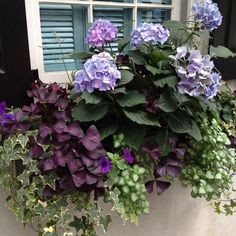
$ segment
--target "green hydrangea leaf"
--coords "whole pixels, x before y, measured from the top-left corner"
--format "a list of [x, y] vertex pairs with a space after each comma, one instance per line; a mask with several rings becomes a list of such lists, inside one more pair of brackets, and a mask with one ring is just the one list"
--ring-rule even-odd
[[134, 77], [134, 74], [127, 70], [122, 70], [120, 71], [121, 73], [121, 78], [118, 83], [119, 86], [122, 85], [126, 84], [132, 81]]
[[176, 111], [178, 107], [178, 103], [175, 97], [169, 92], [166, 92], [161, 94], [159, 100], [158, 105], [161, 110], [165, 112], [172, 112]]
[[123, 107], [130, 107], [135, 106], [140, 104], [144, 104], [146, 101], [145, 96], [142, 94], [136, 91], [128, 91], [127, 94], [122, 97], [117, 99], [118, 104]]
[[155, 86], [163, 88], [166, 85], [171, 88], [175, 88], [175, 87], [177, 83], [177, 81], [178, 81], [176, 76], [166, 76], [168, 77], [161, 78], [157, 80], [154, 81]]
[[89, 93], [86, 91], [84, 91], [81, 96], [84, 100], [85, 100], [86, 104], [97, 104], [101, 102], [102, 100], [102, 98], [98, 95], [94, 93]]
[[176, 133], [187, 133], [191, 131], [192, 129], [192, 121], [191, 117], [185, 112], [179, 111], [177, 112], [168, 114], [168, 116], [167, 118], [170, 129]]
[[109, 108], [107, 104], [103, 103], [95, 105], [87, 104], [83, 101], [82, 101], [73, 109], [72, 114], [73, 118], [82, 122], [87, 122], [96, 121], [102, 119], [107, 113]]
[[157, 117], [152, 114], [149, 114], [145, 112], [139, 110], [133, 111], [123, 110], [125, 115], [132, 121], [138, 124], [145, 125], [156, 126], [160, 127], [160, 124], [157, 118]]

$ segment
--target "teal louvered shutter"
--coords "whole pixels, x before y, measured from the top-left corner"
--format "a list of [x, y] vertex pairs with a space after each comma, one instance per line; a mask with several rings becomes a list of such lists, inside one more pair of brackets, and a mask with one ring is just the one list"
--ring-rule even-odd
[[167, 9], [139, 9], [138, 12], [138, 24], [140, 24], [142, 22], [154, 23], [154, 24], [158, 23], [162, 23], [162, 22], [171, 18], [171, 10]]
[[[99, 19], [106, 19], [110, 20], [113, 24], [120, 28], [121, 26], [121, 32], [119, 32], [118, 37], [120, 39], [126, 38], [129, 36], [131, 29], [132, 25], [131, 16], [132, 14], [130, 10], [129, 9], [117, 8], [107, 8], [95, 7], [94, 10], [94, 21], [98, 20]], [[111, 43], [112, 48], [113, 52], [117, 52], [118, 50], [117, 43]]]
[[73, 11], [71, 5], [46, 4], [41, 4], [40, 7], [41, 24], [42, 40], [43, 46], [44, 66], [46, 72], [59, 71], [65, 70], [64, 62], [66, 65], [66, 69], [70, 70], [75, 68], [75, 64], [74, 60], [70, 59], [66, 59], [62, 60], [65, 56], [64, 55], [71, 53], [74, 49], [74, 41], [73, 18]]

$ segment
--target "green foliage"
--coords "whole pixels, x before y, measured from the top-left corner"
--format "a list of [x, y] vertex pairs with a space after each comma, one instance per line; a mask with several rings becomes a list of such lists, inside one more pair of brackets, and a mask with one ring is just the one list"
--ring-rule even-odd
[[121, 79], [118, 83], [118, 85], [124, 85], [129, 83], [133, 80], [134, 76], [134, 74], [127, 70], [121, 70]]
[[123, 107], [132, 107], [140, 104], [144, 104], [146, 101], [145, 96], [142, 94], [134, 90], [135, 91], [127, 91], [127, 94], [123, 96], [122, 97], [117, 99], [118, 104]]
[[123, 52], [126, 46], [127, 47], [128, 46], [130, 42], [130, 38], [126, 38], [128, 39], [120, 39], [118, 42], [118, 49], [119, 53]]
[[223, 195], [227, 195], [229, 191], [232, 187], [232, 174], [235, 170], [235, 149], [226, 147], [231, 144], [227, 136], [223, 131], [222, 128], [215, 118], [209, 119], [206, 116], [202, 115], [198, 117], [198, 121], [202, 135], [202, 141], [196, 141], [191, 138], [188, 144], [188, 154], [185, 160], [185, 165], [182, 171], [180, 179], [184, 185], [192, 185], [192, 197], [203, 197], [207, 199], [207, 200], [218, 199]]
[[157, 87], [164, 88], [166, 85], [171, 88], [175, 88], [175, 87], [177, 83], [177, 77], [173, 75], [170, 76], [169, 76], [162, 78], [158, 78], [158, 80], [155, 80], [154, 83]]
[[93, 93], [89, 93], [85, 91], [84, 91], [81, 96], [81, 98], [85, 100], [86, 104], [99, 104], [102, 100], [101, 96], [100, 96], [97, 94]]
[[210, 56], [216, 58], [225, 58], [234, 57], [234, 53], [227, 48], [223, 46], [218, 46], [216, 47], [210, 46]]
[[72, 114], [74, 119], [83, 122], [97, 121], [101, 119], [107, 114], [108, 110], [109, 109], [108, 104], [104, 103], [96, 104], [95, 105], [87, 104], [83, 101], [82, 101], [78, 103], [78, 104], [73, 110]]
[[156, 126], [160, 126], [160, 124], [156, 117], [153, 115], [146, 112], [141, 111], [139, 110], [133, 111], [123, 110], [125, 115], [132, 121], [138, 124], [145, 125]]
[[107, 182], [110, 190], [107, 194], [108, 200], [111, 200], [113, 203], [113, 210], [117, 211], [125, 223], [128, 220], [137, 224], [138, 224], [138, 215], [145, 213], [149, 213], [149, 203], [146, 198], [146, 194], [147, 195], [145, 186], [143, 182], [143, 177], [145, 173], [145, 169], [137, 165], [131, 166], [125, 163], [124, 159], [119, 156], [120, 155], [108, 153], [108, 157], [112, 160], [112, 169], [108, 176]]
[[[11, 209], [24, 225], [27, 225], [35, 230], [39, 235], [46, 236], [59, 236], [62, 231], [64, 236], [70, 236], [74, 235], [71, 227], [75, 228], [77, 232], [81, 231], [84, 236], [96, 235], [94, 228], [95, 225], [100, 225], [106, 231], [111, 220], [111, 215], [103, 215], [101, 209], [96, 202], [92, 200], [88, 194], [77, 192], [67, 195], [56, 195], [50, 198], [46, 198], [42, 195], [42, 191], [46, 184], [54, 188], [55, 188], [55, 184], [56, 176], [46, 175], [41, 175], [37, 167], [37, 162], [30, 158], [29, 159], [27, 144], [30, 136], [36, 136], [36, 132], [28, 131], [25, 135], [19, 134], [13, 135], [10, 139], [6, 139], [0, 151], [1, 159], [0, 158], [1, 174], [1, 184], [9, 194], [7, 198], [7, 206]], [[16, 175], [15, 166], [20, 160], [22, 164], [22, 172], [18, 175]], [[81, 214], [80, 219], [75, 215]], [[73, 217], [75, 221], [71, 221]], [[37, 228], [35, 223], [35, 222], [37, 222]]]
[[175, 112], [178, 108], [178, 102], [174, 96], [171, 92], [167, 90], [166, 92], [161, 94], [159, 99], [159, 103], [158, 105], [161, 110], [168, 113], [171, 112]]
[[190, 133], [188, 132], [192, 131], [192, 119], [186, 112], [180, 111], [178, 111], [174, 113], [170, 113], [167, 118], [170, 129], [176, 133]]

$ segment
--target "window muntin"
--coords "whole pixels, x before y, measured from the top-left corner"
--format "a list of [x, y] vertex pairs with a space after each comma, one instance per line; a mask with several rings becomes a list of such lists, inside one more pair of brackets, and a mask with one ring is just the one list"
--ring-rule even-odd
[[[164, 17], [179, 20], [180, 8], [179, 0], [115, 0], [111, 1], [99, 0], [33, 0], [26, 0], [27, 20], [29, 34], [29, 38], [31, 61], [31, 65], [32, 69], [38, 69], [39, 73], [40, 79], [46, 82], [52, 82], [54, 81], [63, 82], [67, 81], [65, 70], [64, 62], [68, 70], [81, 68], [81, 64], [65, 57], [66, 52], [74, 50], [79, 51], [83, 51], [87, 49], [87, 47], [84, 43], [84, 38], [88, 28], [88, 23], [90, 23], [97, 19], [99, 14], [104, 13], [104, 17], [107, 13], [108, 9], [121, 10], [124, 14], [124, 32], [118, 36], [121, 37], [125, 37], [130, 34], [131, 30], [142, 22], [146, 21], [155, 23], [164, 21]], [[63, 30], [71, 31], [69, 37], [58, 36], [63, 40], [59, 43], [50, 41], [54, 37], [45, 37], [45, 34], [50, 35], [60, 35], [63, 29], [55, 30], [53, 24], [56, 24], [61, 21], [57, 19], [47, 30], [46, 21], [41, 21], [42, 9], [39, 8], [44, 5], [56, 5], [59, 9], [64, 5], [66, 5], [72, 9], [73, 23], [73, 32], [69, 27], [71, 26], [71, 19], [63, 26], [69, 28]], [[75, 23], [74, 15], [80, 16], [80, 20], [76, 20], [81, 24]], [[60, 44], [62, 50], [65, 54], [60, 55], [58, 45], [60, 48]], [[115, 44], [112, 44], [114, 50], [117, 50]], [[50, 31], [51, 28], [51, 32], [44, 32], [46, 31]]]

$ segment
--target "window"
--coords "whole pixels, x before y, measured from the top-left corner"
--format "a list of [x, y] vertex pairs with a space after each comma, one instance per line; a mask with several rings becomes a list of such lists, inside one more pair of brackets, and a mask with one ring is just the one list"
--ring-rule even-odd
[[[118, 37], [125, 38], [129, 36], [132, 29], [142, 22], [147, 22], [160, 23], [167, 19], [174, 19], [178, 20], [180, 17], [180, 0], [110, 0], [101, 0], [97, 1], [93, 0], [26, 0], [26, 7], [31, 63], [32, 69], [38, 69], [41, 81], [50, 82], [56, 81], [59, 82], [67, 82], [66, 69], [70, 71], [81, 68], [81, 64], [65, 56], [74, 51], [83, 51], [87, 49], [84, 40], [89, 24], [100, 18], [106, 18], [118, 26], [124, 26]], [[112, 42], [111, 46], [113, 51], [117, 51], [117, 44]]]

